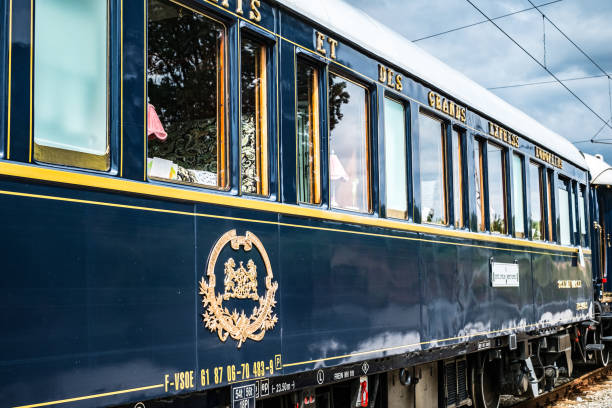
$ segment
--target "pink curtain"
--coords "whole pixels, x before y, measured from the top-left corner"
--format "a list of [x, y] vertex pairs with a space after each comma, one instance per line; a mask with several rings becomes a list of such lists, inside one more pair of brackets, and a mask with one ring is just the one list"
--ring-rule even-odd
[[156, 138], [162, 141], [166, 140], [167, 135], [153, 105], [148, 103], [147, 119], [147, 123], [148, 139], [151, 140]]

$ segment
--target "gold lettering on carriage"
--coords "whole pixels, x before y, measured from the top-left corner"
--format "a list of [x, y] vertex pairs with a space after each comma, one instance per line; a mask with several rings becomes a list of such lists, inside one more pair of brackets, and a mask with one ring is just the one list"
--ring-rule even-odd
[[[244, 0], [249, 4], [250, 8], [248, 16], [251, 21], [260, 22], [261, 20], [261, 13], [259, 9], [261, 6], [261, 0]], [[236, 0], [235, 12], [240, 15], [244, 15], [243, 0]], [[230, 8], [229, 0], [221, 0], [221, 6], [228, 9]], [[216, 3], [219, 3], [219, 0], [212, 0]]]
[[451, 100], [449, 100], [442, 96], [432, 91], [428, 92], [428, 98], [429, 106], [434, 109], [447, 115], [463, 123], [466, 123], [466, 108], [462, 106]]
[[[238, 236], [235, 229], [225, 233], [216, 243], [210, 253], [207, 268], [207, 281], [203, 276], [199, 284], [199, 293], [202, 297], [202, 303], [204, 310], [202, 316], [204, 326], [212, 332], [217, 334], [220, 340], [224, 342], [230, 337], [238, 342], [237, 349], [247, 340], [262, 341], [267, 331], [273, 329], [278, 321], [277, 315], [273, 314], [276, 303], [275, 297], [278, 287], [278, 283], [274, 279], [270, 261], [264, 246], [256, 235], [248, 231], [244, 236]], [[219, 256], [228, 243], [237, 254], [240, 250], [248, 254], [254, 247], [263, 261], [265, 269], [265, 293], [262, 297], [258, 291], [257, 267], [253, 259], [249, 259], [245, 267], [242, 261], [237, 264], [233, 257], [229, 257], [224, 263], [224, 293], [216, 292], [216, 278], [215, 269]], [[250, 315], [245, 314], [245, 310], [230, 309], [222, 303], [231, 299], [250, 300], [256, 303]]]

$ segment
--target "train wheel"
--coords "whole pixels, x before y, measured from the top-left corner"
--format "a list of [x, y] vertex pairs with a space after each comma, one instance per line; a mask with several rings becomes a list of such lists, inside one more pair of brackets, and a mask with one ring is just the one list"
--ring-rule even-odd
[[471, 375], [471, 380], [472, 396], [474, 400], [474, 404], [476, 408], [498, 408], [500, 400], [500, 368], [501, 360], [497, 359], [490, 361], [487, 354], [483, 354], [479, 358], [472, 360]]
[[[609, 363], [610, 359], [610, 351], [608, 347], [604, 342], [604, 349], [600, 351], [597, 351], [595, 355], [596, 361], [598, 366], [606, 367]], [[598, 330], [595, 335], [596, 342], [599, 343], [600, 341], [600, 330]]]

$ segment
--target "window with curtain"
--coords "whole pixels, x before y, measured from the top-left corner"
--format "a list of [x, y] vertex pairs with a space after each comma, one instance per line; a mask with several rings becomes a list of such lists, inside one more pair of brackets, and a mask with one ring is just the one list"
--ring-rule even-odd
[[554, 227], [556, 223], [553, 202], [554, 197], [553, 196], [554, 188], [553, 190], [554, 181], [553, 174], [550, 170], [546, 172], [547, 178], [547, 203], [548, 225], [547, 238], [549, 241], [553, 241], [555, 236], [554, 231]]
[[386, 214], [388, 217], [404, 219], [407, 215], [407, 187], [406, 170], [407, 166], [406, 161], [406, 112], [403, 104], [394, 100], [389, 98], [385, 98], [384, 111], [384, 126], [385, 132], [384, 136], [385, 160], [386, 200]]
[[148, 107], [147, 111], [148, 157], [147, 169], [149, 177], [165, 181], [226, 189], [228, 182], [227, 147], [225, 127], [225, 108], [226, 102], [225, 79], [225, 27], [219, 22], [169, 0], [148, 0], [147, 83]]
[[422, 222], [438, 224], [447, 224], [447, 218], [445, 185], [446, 181], [445, 150], [445, 126], [442, 121], [426, 114], [421, 113], [419, 116], [419, 148], [421, 207], [421, 216]]
[[513, 217], [514, 233], [517, 238], [525, 238], [524, 215], [524, 211], [523, 188], [524, 184], [523, 179], [523, 157], [515, 153], [514, 152], [512, 161], [513, 183], [512, 195], [513, 211]]
[[369, 191], [369, 175], [368, 168], [369, 164], [368, 105], [368, 91], [362, 86], [337, 74], [330, 73], [328, 78], [329, 90], [329, 162], [330, 196], [331, 206], [335, 208], [365, 213], [370, 212]]
[[298, 59], [297, 64], [296, 102], [297, 114], [297, 172], [298, 202], [310, 204], [321, 204], [320, 166], [319, 103], [319, 72], [317, 68], [304, 60]]
[[110, 166], [108, 124], [109, 120], [108, 103], [108, 3], [102, 0], [46, 0], [34, 2], [34, 100], [33, 119], [34, 157], [35, 161], [99, 170], [108, 170]]

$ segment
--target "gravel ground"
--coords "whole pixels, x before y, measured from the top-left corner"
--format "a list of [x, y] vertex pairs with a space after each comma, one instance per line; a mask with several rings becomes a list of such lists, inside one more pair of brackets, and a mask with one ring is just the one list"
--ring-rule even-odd
[[608, 375], [605, 379], [589, 386], [584, 392], [564, 400], [559, 401], [549, 406], [551, 407], [560, 408], [572, 408], [576, 407], [595, 408], [612, 408], [612, 375]]

